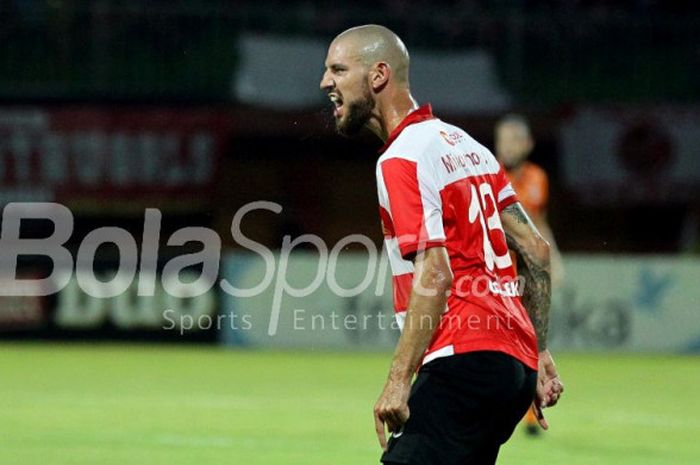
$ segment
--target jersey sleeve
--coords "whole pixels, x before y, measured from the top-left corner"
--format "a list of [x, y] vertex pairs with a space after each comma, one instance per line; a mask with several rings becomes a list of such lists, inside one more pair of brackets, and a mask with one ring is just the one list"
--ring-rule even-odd
[[501, 211], [510, 205], [518, 201], [517, 195], [502, 166], [500, 166], [498, 171], [495, 176], [495, 182], [494, 189], [497, 194], [497, 202], [499, 211]]
[[419, 252], [435, 246], [445, 246], [445, 236], [442, 218], [442, 202], [435, 178], [428, 166], [419, 166], [419, 162], [401, 158], [390, 158], [381, 162], [377, 174], [381, 206], [387, 211], [391, 225], [391, 230], [398, 243], [401, 254], [404, 259], [409, 259]]

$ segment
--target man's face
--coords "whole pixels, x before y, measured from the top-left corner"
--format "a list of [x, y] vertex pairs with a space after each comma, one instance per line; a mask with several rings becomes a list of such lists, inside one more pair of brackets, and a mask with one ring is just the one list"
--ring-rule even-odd
[[321, 89], [327, 92], [330, 99], [334, 105], [334, 115], [337, 131], [344, 136], [354, 136], [368, 123], [375, 105], [374, 99], [368, 83], [368, 71], [357, 55], [353, 54], [352, 44], [347, 40], [340, 39], [333, 42], [330, 47], [326, 58], [324, 74], [320, 84]]
[[527, 157], [530, 153], [533, 147], [533, 141], [527, 129], [521, 125], [516, 123], [505, 123], [498, 126], [496, 130], [496, 139], [495, 143], [497, 156], [498, 160], [508, 169], [514, 168], [521, 164]]

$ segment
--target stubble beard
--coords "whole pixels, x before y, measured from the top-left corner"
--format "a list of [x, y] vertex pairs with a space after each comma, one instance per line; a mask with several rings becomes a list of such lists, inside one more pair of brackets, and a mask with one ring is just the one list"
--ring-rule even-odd
[[365, 87], [363, 91], [363, 97], [353, 102], [347, 104], [347, 112], [344, 118], [336, 119], [336, 129], [339, 134], [346, 137], [352, 137], [357, 135], [367, 124], [371, 117], [372, 111], [375, 106], [375, 102], [370, 91], [369, 87], [365, 82]]

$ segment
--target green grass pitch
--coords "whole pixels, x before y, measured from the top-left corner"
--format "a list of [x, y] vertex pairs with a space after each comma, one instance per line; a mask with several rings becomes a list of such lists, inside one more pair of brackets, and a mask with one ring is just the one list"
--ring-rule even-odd
[[[378, 463], [379, 449], [374, 436], [371, 409], [384, 380], [390, 354], [364, 354], [309, 352], [256, 352], [192, 347], [108, 345], [0, 344], [0, 464], [43, 465], [144, 464], [153, 465], [230, 464], [337, 465]], [[558, 362], [568, 393], [559, 406], [546, 412], [552, 429], [538, 439], [530, 439], [520, 429], [502, 450], [499, 464], [670, 465], [700, 463], [700, 357], [623, 356], [601, 355], [559, 355]]]

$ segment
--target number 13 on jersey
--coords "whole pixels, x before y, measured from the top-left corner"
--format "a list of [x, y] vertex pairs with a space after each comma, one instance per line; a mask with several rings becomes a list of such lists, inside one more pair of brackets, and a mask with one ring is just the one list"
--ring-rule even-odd
[[[493, 246], [494, 241], [502, 242], [505, 238], [505, 234], [502, 226], [496, 200], [491, 185], [486, 182], [479, 184], [478, 188], [474, 185], [470, 183], [470, 201], [468, 214], [470, 223], [475, 223], [478, 218], [483, 234], [483, 250], [485, 262], [488, 270], [493, 271], [495, 267], [499, 269], [505, 269], [512, 266], [512, 261], [507, 248], [502, 254], [498, 255]], [[484, 216], [490, 211], [494, 212], [487, 218]]]

